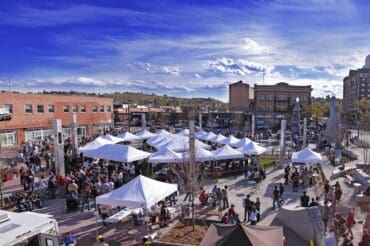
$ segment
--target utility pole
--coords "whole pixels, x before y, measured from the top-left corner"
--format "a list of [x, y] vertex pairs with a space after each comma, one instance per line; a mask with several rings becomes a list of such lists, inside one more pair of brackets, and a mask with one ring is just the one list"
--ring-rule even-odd
[[306, 145], [307, 141], [307, 118], [304, 118], [303, 127], [303, 146], [306, 147], [307, 147], [307, 143]]
[[252, 140], [256, 140], [254, 139], [255, 135], [255, 116], [253, 113], [252, 117], [251, 130], [251, 136]]
[[283, 163], [285, 160], [285, 136], [286, 124], [286, 120], [284, 119], [282, 120], [281, 121], [280, 138], [280, 163], [279, 168], [283, 168]]
[[190, 157], [189, 161], [191, 174], [192, 202], [192, 217], [193, 227], [193, 231], [195, 231], [195, 223], [194, 204], [194, 198], [195, 192], [194, 188], [195, 182], [195, 124], [194, 120], [190, 120], [192, 121], [189, 121], [189, 157]]
[[199, 130], [203, 129], [202, 128], [202, 113], [199, 113]]

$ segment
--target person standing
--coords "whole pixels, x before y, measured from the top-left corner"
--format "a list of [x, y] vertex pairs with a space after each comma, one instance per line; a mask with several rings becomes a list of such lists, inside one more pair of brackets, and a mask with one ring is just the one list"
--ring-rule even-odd
[[261, 205], [259, 197], [258, 198], [257, 196], [256, 201], [254, 205], [256, 208], [256, 212], [257, 222], [261, 221], [260, 220], [260, 207]]
[[277, 203], [279, 208], [280, 208], [279, 197], [280, 199], [280, 193], [277, 186], [275, 186], [273, 192], [273, 209], [275, 209], [275, 203]]
[[348, 211], [346, 221], [347, 231], [351, 236], [352, 237], [353, 237], [353, 233], [352, 230], [353, 226], [355, 223], [354, 215], [354, 211], [353, 208], [349, 208]]
[[228, 207], [229, 209], [228, 194], [228, 190], [227, 192], [228, 186], [225, 186], [223, 190], [222, 196], [223, 202], [223, 210], [227, 209]]
[[222, 192], [220, 188], [218, 188], [217, 191], [216, 195], [218, 206], [218, 210], [221, 211], [222, 211], [222, 197], [223, 199], [222, 194]]
[[283, 195], [285, 189], [282, 183], [279, 184], [279, 191], [281, 200], [282, 199], [282, 195]]
[[309, 201], [310, 201], [309, 197], [306, 193], [306, 191], [303, 191], [303, 194], [300, 199], [301, 202], [301, 206], [304, 207], [309, 207]]
[[254, 206], [252, 206], [250, 210], [249, 219], [249, 220], [251, 224], [252, 225], [256, 225], [257, 221], [257, 214], [256, 207]]
[[251, 205], [250, 195], [248, 194], [244, 200], [244, 205], [243, 203], [244, 209], [244, 219], [243, 223], [244, 222], [248, 219], [249, 222], [249, 212]]

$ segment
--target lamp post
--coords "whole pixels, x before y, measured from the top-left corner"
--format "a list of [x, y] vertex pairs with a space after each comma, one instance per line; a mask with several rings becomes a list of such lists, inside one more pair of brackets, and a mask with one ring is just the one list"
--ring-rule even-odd
[[195, 123], [192, 119], [190, 122], [189, 120], [189, 157], [190, 157], [189, 161], [191, 173], [192, 189], [192, 200], [191, 198], [192, 204], [191, 203], [192, 208], [192, 217], [193, 231], [195, 231], [195, 224], [194, 205], [194, 197], [195, 193], [194, 189], [195, 181]]

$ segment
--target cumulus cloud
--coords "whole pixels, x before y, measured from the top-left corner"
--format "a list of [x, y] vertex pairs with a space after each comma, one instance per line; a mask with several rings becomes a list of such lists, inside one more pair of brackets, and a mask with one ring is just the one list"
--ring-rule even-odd
[[209, 69], [213, 71], [225, 73], [231, 73], [239, 75], [246, 75], [256, 73], [269, 73], [275, 68], [271, 66], [266, 66], [262, 64], [254, 62], [251, 62], [243, 59], [239, 59], [235, 60], [231, 58], [222, 57], [210, 62], [207, 64]]
[[268, 49], [267, 48], [260, 45], [260, 44], [253, 40], [249, 38], [245, 38], [242, 47], [248, 54], [266, 54], [268, 53]]
[[148, 63], [147, 63], [138, 62], [134, 64], [139, 68], [144, 70], [149, 73], [154, 74], [163, 74], [177, 76], [177, 77], [179, 76], [181, 71], [181, 67], [177, 65], [171, 66], [159, 66]]
[[194, 73], [194, 77], [195, 77], [199, 79], [203, 78], [202, 77], [200, 74], [196, 73], [195, 75]]

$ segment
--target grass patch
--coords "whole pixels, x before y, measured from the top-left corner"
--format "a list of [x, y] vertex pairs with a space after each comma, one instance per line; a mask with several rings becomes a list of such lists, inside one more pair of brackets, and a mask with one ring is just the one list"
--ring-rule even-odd
[[259, 159], [259, 162], [260, 166], [261, 166], [266, 169], [273, 167], [278, 165], [279, 162], [279, 158], [273, 157], [265, 157], [261, 156]]
[[199, 245], [201, 241], [205, 235], [208, 229], [207, 227], [198, 225], [195, 225], [195, 230], [193, 233], [193, 229], [192, 225], [185, 225], [184, 223], [180, 222], [179, 222], [167, 233], [163, 236], [160, 240], [164, 242], [175, 243], [194, 245]]

